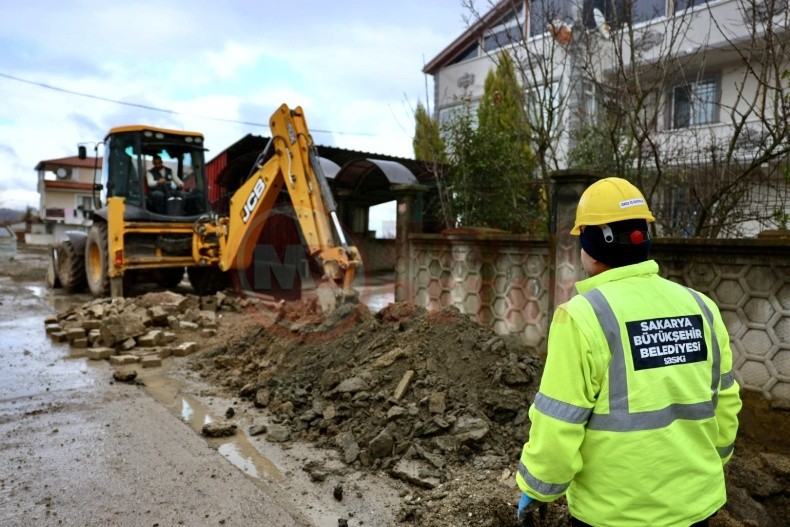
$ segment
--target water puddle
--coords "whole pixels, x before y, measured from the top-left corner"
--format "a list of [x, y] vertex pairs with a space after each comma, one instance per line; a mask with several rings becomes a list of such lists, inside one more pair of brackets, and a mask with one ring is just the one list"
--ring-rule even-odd
[[33, 295], [34, 296], [38, 298], [43, 298], [47, 292], [47, 288], [40, 286], [27, 285], [26, 287]]
[[[197, 433], [202, 435], [203, 426], [216, 420], [211, 414], [208, 408], [193, 397], [181, 393], [181, 386], [179, 382], [173, 379], [161, 376], [145, 377], [145, 389], [148, 394], [169, 410]], [[238, 430], [234, 436], [226, 438], [215, 438], [207, 439], [208, 443], [215, 448], [231, 463], [250, 477], [278, 481], [283, 481], [284, 476], [274, 463], [263, 455], [251, 444], [243, 431]]]

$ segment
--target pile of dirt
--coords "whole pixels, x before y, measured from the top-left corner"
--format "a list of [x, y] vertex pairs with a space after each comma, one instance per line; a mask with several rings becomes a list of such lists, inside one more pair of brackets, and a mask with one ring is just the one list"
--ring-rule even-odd
[[[266, 318], [268, 324], [251, 323], [217, 335], [217, 343], [189, 360], [202, 377], [227, 390], [229, 395], [249, 398], [276, 421], [280, 435], [285, 428], [288, 441], [305, 441], [336, 450], [351, 469], [382, 472], [412, 484], [415, 492], [405, 497], [399, 518], [402, 523], [433, 527], [464, 525], [472, 527], [515, 526], [515, 504], [519, 495], [512, 473], [529, 431], [528, 408], [537, 390], [544, 363], [514, 335], [500, 337], [451, 307], [431, 312], [407, 303], [397, 303], [373, 315], [363, 308], [345, 310], [344, 316], [330, 324], [298, 319], [300, 308], [279, 310], [291, 314], [287, 321], [282, 315]], [[780, 526], [789, 513], [790, 459], [782, 441], [755, 450], [746, 435], [738, 444], [738, 455], [727, 467], [730, 503], [714, 520], [713, 526]], [[540, 525], [557, 526], [568, 525], [565, 500], [550, 504]], [[773, 415], [786, 418], [786, 413], [779, 409]], [[253, 314], [248, 321], [261, 318]]]
[[499, 337], [451, 307], [432, 313], [408, 304], [393, 305], [374, 316], [364, 309], [355, 310], [353, 324], [342, 330], [327, 332], [325, 327], [303, 328], [298, 332], [258, 328], [241, 335], [237, 333], [225, 343], [202, 354], [196, 367], [208, 378], [242, 396], [249, 397], [290, 428], [293, 440], [315, 441], [321, 445], [341, 448], [347, 463], [378, 470], [392, 470], [402, 459], [425, 461], [424, 477], [414, 479], [428, 489], [448, 479], [448, 468], [454, 464], [479, 463], [481, 468], [502, 470], [512, 465], [514, 452], [527, 436], [527, 406], [537, 389], [542, 360], [528, 353], [518, 338]]

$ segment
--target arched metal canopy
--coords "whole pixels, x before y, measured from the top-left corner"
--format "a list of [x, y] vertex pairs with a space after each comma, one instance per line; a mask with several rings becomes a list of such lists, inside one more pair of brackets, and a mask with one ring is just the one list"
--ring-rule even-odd
[[341, 167], [336, 163], [329, 159], [319, 156], [318, 159], [325, 176], [329, 180], [334, 179], [340, 171]]
[[391, 201], [395, 198], [391, 190], [391, 185], [418, 185], [418, 180], [408, 168], [399, 162], [379, 159], [364, 158], [350, 161], [344, 165], [337, 175], [329, 182], [334, 194], [342, 199], [369, 206]]

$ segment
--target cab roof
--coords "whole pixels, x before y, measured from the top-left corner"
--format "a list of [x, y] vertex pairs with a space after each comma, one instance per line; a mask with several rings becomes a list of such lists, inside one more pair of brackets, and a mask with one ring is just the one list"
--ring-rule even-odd
[[204, 137], [202, 133], [190, 131], [177, 130], [161, 128], [145, 125], [139, 125], [135, 124], [133, 125], [127, 125], [115, 127], [108, 132], [107, 136], [119, 133], [130, 132], [135, 132], [150, 131], [182, 136], [198, 137], [202, 138]]

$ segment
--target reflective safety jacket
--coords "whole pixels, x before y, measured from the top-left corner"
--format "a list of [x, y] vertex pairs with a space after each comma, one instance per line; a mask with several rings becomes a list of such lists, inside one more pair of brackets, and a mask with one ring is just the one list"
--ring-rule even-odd
[[716, 305], [706, 296], [658, 276], [658, 263], [650, 261], [612, 269], [575, 284], [579, 294], [556, 310], [550, 329], [547, 360], [539, 391], [528, 413], [532, 423], [529, 441], [524, 445], [516, 479], [521, 490], [536, 500], [551, 501], [566, 493], [571, 515], [595, 527], [688, 526], [711, 515], [726, 502], [723, 466], [732, 455], [741, 404], [738, 386], [733, 377], [729, 336]]

